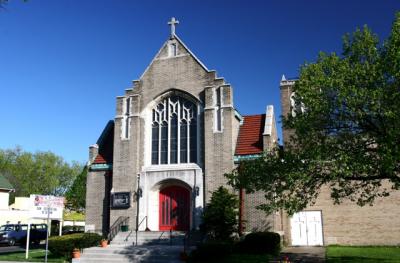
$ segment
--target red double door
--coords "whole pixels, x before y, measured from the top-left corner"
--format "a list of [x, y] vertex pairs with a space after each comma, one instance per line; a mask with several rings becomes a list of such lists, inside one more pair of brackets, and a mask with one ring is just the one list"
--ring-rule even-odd
[[160, 190], [159, 197], [159, 230], [176, 230], [185, 231], [189, 229], [190, 215], [190, 192], [185, 188], [178, 186], [170, 186], [164, 188]]

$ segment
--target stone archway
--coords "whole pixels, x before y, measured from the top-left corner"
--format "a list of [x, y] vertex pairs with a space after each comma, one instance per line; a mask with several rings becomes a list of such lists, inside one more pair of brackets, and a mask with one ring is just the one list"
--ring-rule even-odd
[[[143, 231], [147, 227], [152, 231], [160, 231], [160, 216], [163, 210], [159, 207], [162, 205], [162, 199], [160, 203], [160, 192], [168, 190], [164, 188], [175, 186], [186, 189], [184, 190], [177, 190], [179, 191], [188, 193], [189, 198], [188, 207], [185, 213], [186, 215], [189, 210], [189, 215], [184, 217], [189, 219], [188, 226], [182, 227], [188, 229], [198, 229], [201, 219], [201, 212], [203, 208], [203, 178], [201, 168], [194, 164], [182, 164], [178, 165], [159, 166], [145, 167], [142, 173], [139, 187], [143, 190], [143, 195], [141, 199], [139, 211], [139, 221], [146, 220], [139, 227], [139, 231]], [[170, 193], [175, 191], [170, 189]]]

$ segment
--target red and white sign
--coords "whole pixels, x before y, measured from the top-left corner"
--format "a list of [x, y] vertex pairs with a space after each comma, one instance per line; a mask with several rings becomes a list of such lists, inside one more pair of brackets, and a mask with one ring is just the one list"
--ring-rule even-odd
[[64, 201], [64, 197], [58, 197], [47, 195], [30, 195], [30, 218], [36, 218], [47, 219], [49, 216], [49, 219], [62, 219], [63, 217]]

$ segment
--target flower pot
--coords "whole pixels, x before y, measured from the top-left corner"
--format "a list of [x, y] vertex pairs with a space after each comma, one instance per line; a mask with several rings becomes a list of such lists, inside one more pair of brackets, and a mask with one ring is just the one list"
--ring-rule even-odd
[[104, 248], [105, 247], [107, 247], [108, 243], [108, 241], [106, 240], [101, 240], [100, 242], [100, 246]]
[[80, 254], [81, 254], [79, 249], [74, 249], [72, 252], [72, 258], [80, 258]]
[[188, 256], [186, 252], [180, 252], [180, 260], [183, 261], [187, 261], [188, 260]]

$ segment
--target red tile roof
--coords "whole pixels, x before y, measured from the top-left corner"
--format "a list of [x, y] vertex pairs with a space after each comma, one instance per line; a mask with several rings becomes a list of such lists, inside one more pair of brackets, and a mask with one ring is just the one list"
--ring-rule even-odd
[[243, 116], [243, 123], [240, 127], [239, 134], [236, 147], [235, 155], [242, 155], [259, 154], [263, 152], [263, 135], [266, 115], [264, 113], [259, 115]]
[[98, 154], [95, 158], [92, 164], [106, 164], [107, 162], [101, 154]]

